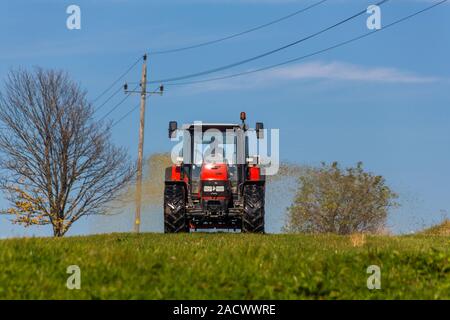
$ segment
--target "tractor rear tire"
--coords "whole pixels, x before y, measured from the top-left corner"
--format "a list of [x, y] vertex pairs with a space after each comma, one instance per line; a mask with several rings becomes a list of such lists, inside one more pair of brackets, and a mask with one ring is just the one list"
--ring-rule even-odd
[[185, 193], [185, 189], [183, 185], [177, 184], [166, 184], [164, 191], [164, 233], [178, 233], [189, 232], [189, 227], [188, 222], [186, 218], [186, 213], [185, 206], [186, 202]]
[[241, 231], [244, 233], [264, 233], [265, 230], [264, 219], [265, 212], [264, 207], [264, 198], [265, 194], [263, 185], [250, 184], [244, 186], [244, 211], [242, 221], [242, 227]]

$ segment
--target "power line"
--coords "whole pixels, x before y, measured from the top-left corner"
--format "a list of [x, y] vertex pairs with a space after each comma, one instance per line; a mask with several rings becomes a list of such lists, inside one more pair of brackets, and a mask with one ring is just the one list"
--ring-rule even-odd
[[[188, 50], [213, 44], [224, 41], [258, 30], [291, 18], [299, 14], [307, 11], [329, 0], [321, 0], [305, 8], [296, 11], [292, 13], [267, 23], [252, 28], [244, 31], [221, 38], [215, 40], [209, 41], [194, 45], [174, 49], [155, 51], [149, 54], [156, 55], [177, 52]], [[106, 89], [97, 97], [93, 100], [93, 104], [100, 99], [104, 95], [122, 79], [134, 68], [141, 58], [139, 58], [118, 78]], [[120, 92], [122, 87], [119, 87], [112, 95], [99, 106], [95, 110], [96, 113], [107, 103], [115, 96]]]
[[96, 102], [103, 96], [120, 81], [138, 64], [141, 59], [141, 57], [138, 58], [140, 59], [138, 59], [122, 74], [106, 89], [98, 96], [91, 102], [94, 103]]
[[[227, 40], [261, 29], [288, 19], [313, 8], [329, 0], [321, 0], [305, 8], [296, 11], [290, 14], [277, 19], [265, 24], [234, 34], [225, 37], [191, 46], [173, 49], [159, 51], [155, 51], [150, 54], [155, 55], [169, 53], [178, 52], [205, 46], [220, 42]], [[93, 104], [98, 100], [112, 88], [132, 70], [140, 60], [140, 58], [132, 64], [127, 70], [96, 98], [93, 100]], [[121, 86], [105, 101], [98, 107], [96, 108], [95, 112], [98, 111], [116, 95], [121, 91]]]
[[[140, 103], [138, 104], [133, 108], [112, 124], [111, 128], [115, 126], [126, 118], [130, 115], [136, 110], [140, 107]], [[155, 89], [154, 92], [159, 89], [159, 87]]]
[[261, 25], [248, 29], [244, 31], [227, 36], [217, 39], [189, 46], [172, 49], [151, 52], [150, 55], [158, 55], [179, 52], [197, 48], [206, 46], [214, 44], [228, 40], [250, 33], [264, 28], [283, 21], [293, 17], [309, 10], [329, 0], [321, 0], [309, 6], [282, 17]]
[[[366, 9], [365, 9], [353, 15], [330, 26], [308, 36], [283, 46], [275, 49], [253, 57], [230, 64], [220, 67], [196, 73], [175, 77], [165, 79], [161, 79], [153, 81], [148, 82], [149, 84], [162, 83], [166, 83], [197, 77], [214, 73], [238, 66], [265, 57], [283, 50], [315, 37], [345, 23], [362, 15], [366, 13]], [[376, 4], [379, 6], [390, 0], [383, 0]]]
[[112, 124], [111, 128], [117, 125], [118, 124], [130, 115], [140, 107], [140, 103], [138, 104], [133, 108]]
[[[225, 76], [207, 79], [188, 82], [184, 82], [169, 84], [167, 84], [171, 86], [184, 85], [188, 85], [207, 82], [220, 80], [242, 76], [275, 68], [284, 65], [288, 64], [310, 57], [341, 47], [374, 34], [385, 29], [387, 29], [412, 18], [416, 16], [432, 9], [448, 1], [449, 0], [443, 0], [425, 8], [414, 13], [404, 17], [382, 27], [382, 29], [375, 30], [356, 37], [318, 51], [296, 58], [285, 61], [280, 63], [257, 69]], [[140, 106], [139, 104], [136, 106], [121, 117], [120, 119], [113, 123], [112, 127], [116, 126], [116, 125], [122, 121], [135, 111]]]
[[[101, 121], [103, 120], [113, 112], [121, 105], [130, 97], [131, 93], [128, 93], [125, 97], [110, 110], [102, 117], [101, 117], [99, 121]], [[134, 88], [133, 90], [136, 90], [139, 86], [139, 84], [137, 84]]]
[[405, 17], [395, 21], [387, 25], [383, 26], [383, 28], [369, 32], [351, 39], [344, 41], [332, 46], [292, 59], [283, 62], [260, 68], [244, 72], [242, 72], [224, 76], [207, 79], [186, 82], [182, 82], [167, 84], [168, 86], [187, 85], [202, 83], [227, 79], [251, 74], [275, 68], [301, 60], [335, 49], [372, 35], [378, 32], [389, 28], [414, 17], [448, 1], [449, 0], [444, 0]]
[[121, 92], [123, 88], [121, 85], [113, 94], [100, 105], [96, 108], [95, 108], [94, 112], [98, 112], [103, 107], [115, 96], [120, 92]]

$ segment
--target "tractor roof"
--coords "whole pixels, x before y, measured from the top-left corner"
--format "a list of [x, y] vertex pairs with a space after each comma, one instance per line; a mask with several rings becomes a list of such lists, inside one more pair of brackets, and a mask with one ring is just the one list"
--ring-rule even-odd
[[[241, 126], [240, 124], [222, 123], [201, 123], [202, 129], [204, 131], [210, 129], [216, 129], [221, 130], [232, 129], [237, 128]], [[195, 124], [186, 124], [182, 126], [183, 131], [184, 130], [190, 130], [194, 129]]]

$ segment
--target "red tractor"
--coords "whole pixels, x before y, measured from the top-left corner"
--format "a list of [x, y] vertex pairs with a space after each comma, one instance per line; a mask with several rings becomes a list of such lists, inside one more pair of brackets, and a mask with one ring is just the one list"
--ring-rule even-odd
[[253, 132], [257, 140], [263, 136], [263, 123], [257, 123], [255, 129], [249, 129], [245, 123], [246, 114], [241, 112], [241, 124], [194, 124], [184, 125], [180, 131], [175, 121], [169, 122], [169, 137], [173, 137], [177, 133], [182, 133], [182, 146], [180, 156], [175, 164], [166, 169], [164, 196], [164, 227], [165, 233], [173, 233], [188, 232], [192, 229], [239, 229], [245, 233], [264, 233], [264, 226], [265, 178], [261, 171], [258, 156], [249, 156], [249, 133]]

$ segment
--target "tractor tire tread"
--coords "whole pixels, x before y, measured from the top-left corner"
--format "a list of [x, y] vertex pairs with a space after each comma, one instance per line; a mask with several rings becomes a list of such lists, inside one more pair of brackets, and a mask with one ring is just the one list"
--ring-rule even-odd
[[242, 220], [242, 233], [265, 233], [265, 215], [264, 202], [265, 190], [264, 186], [260, 185], [251, 184], [244, 186], [244, 212]]
[[185, 189], [183, 185], [175, 184], [169, 184], [165, 186], [164, 193], [164, 233], [178, 233], [189, 232], [188, 222], [186, 218], [185, 203]]

